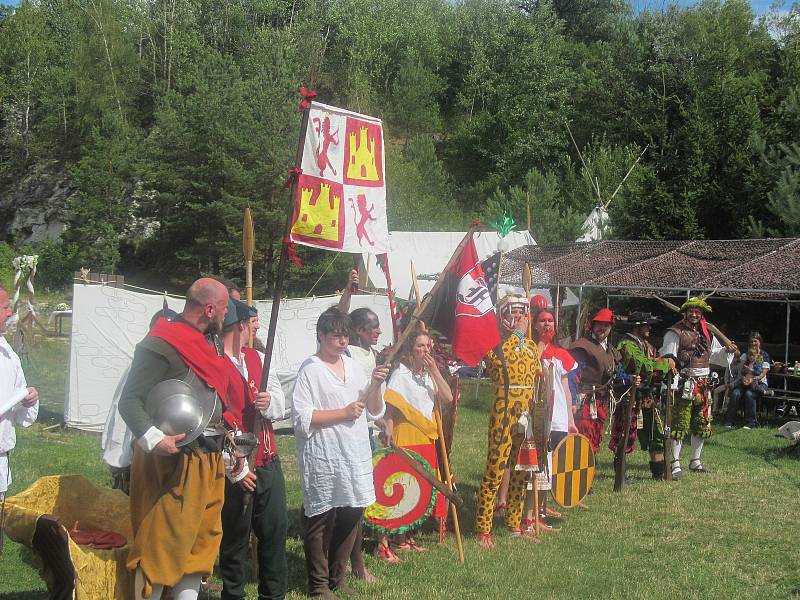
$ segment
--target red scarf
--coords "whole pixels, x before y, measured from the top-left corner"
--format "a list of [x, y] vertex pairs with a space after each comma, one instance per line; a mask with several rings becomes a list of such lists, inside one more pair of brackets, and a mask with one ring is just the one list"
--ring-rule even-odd
[[217, 392], [224, 406], [227, 406], [229, 378], [225, 363], [227, 359], [218, 355], [215, 349], [199, 330], [187, 323], [180, 321], [168, 321], [161, 317], [150, 330], [149, 335], [161, 339], [173, 347], [180, 357], [193, 372]]
[[560, 361], [567, 372], [572, 371], [576, 364], [576, 363], [572, 356], [564, 349], [553, 344], [548, 344], [542, 353], [541, 358], [544, 359], [552, 359], [554, 358]]
[[[253, 431], [257, 414], [254, 405], [255, 395], [254, 390], [258, 389], [261, 381], [263, 370], [263, 363], [260, 355], [255, 348], [243, 348], [242, 351], [247, 369], [249, 378], [247, 387], [252, 398], [249, 410], [245, 410], [243, 417], [244, 428], [248, 431]], [[272, 462], [277, 455], [274, 433], [270, 419], [263, 418], [261, 433], [259, 437], [259, 450], [256, 465], [258, 467], [266, 463]]]

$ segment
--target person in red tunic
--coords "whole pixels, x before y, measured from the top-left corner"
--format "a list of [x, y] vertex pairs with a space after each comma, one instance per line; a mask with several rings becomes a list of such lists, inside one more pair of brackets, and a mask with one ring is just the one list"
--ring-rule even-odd
[[257, 538], [258, 598], [282, 600], [286, 595], [288, 584], [288, 570], [286, 553], [287, 515], [285, 481], [277, 451], [271, 420], [283, 418], [285, 399], [279, 380], [271, 368], [266, 392], [259, 391], [264, 362], [264, 354], [248, 346], [253, 330], [251, 323], [251, 311], [245, 303], [231, 299], [222, 337], [231, 380], [236, 383], [229, 399], [229, 405], [243, 433], [253, 433], [258, 437], [254, 463], [248, 464], [248, 458], [236, 477], [229, 477], [225, 485], [225, 501], [222, 513], [223, 536], [220, 549], [219, 572], [223, 581], [222, 600], [244, 599], [249, 573], [248, 564], [251, 530]]

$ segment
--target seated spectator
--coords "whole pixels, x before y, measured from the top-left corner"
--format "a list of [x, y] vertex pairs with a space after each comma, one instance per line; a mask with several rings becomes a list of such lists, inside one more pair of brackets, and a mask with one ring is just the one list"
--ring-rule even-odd
[[744, 399], [745, 429], [750, 429], [757, 426], [756, 411], [757, 401], [767, 390], [767, 375], [769, 371], [771, 362], [767, 353], [761, 349], [762, 337], [757, 331], [750, 334], [747, 353], [743, 354], [739, 357], [740, 373], [738, 378], [734, 381], [726, 417], [726, 426], [733, 427], [742, 399]]

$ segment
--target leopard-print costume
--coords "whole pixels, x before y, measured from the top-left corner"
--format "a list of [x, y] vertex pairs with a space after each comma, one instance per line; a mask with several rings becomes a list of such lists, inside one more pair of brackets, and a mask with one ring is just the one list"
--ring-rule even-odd
[[509, 491], [505, 516], [505, 525], [512, 530], [520, 527], [525, 491], [525, 472], [514, 470], [522, 436], [512, 436], [520, 415], [530, 409], [534, 398], [535, 381], [542, 373], [538, 348], [531, 339], [511, 334], [502, 346], [509, 379], [508, 399], [506, 393], [502, 363], [493, 350], [486, 356], [487, 370], [493, 385], [494, 401], [489, 423], [487, 457], [484, 474], [478, 494], [475, 528], [477, 534], [491, 533], [494, 505], [505, 469], [511, 469]]

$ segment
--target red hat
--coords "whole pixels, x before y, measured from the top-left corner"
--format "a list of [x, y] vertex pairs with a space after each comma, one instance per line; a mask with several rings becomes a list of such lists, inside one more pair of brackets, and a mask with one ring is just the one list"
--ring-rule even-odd
[[543, 309], [547, 308], [548, 303], [546, 298], [542, 295], [534, 295], [530, 300], [531, 309]]
[[614, 314], [610, 309], [606, 308], [600, 308], [591, 320], [592, 322], [611, 323], [613, 324], [614, 320]]

